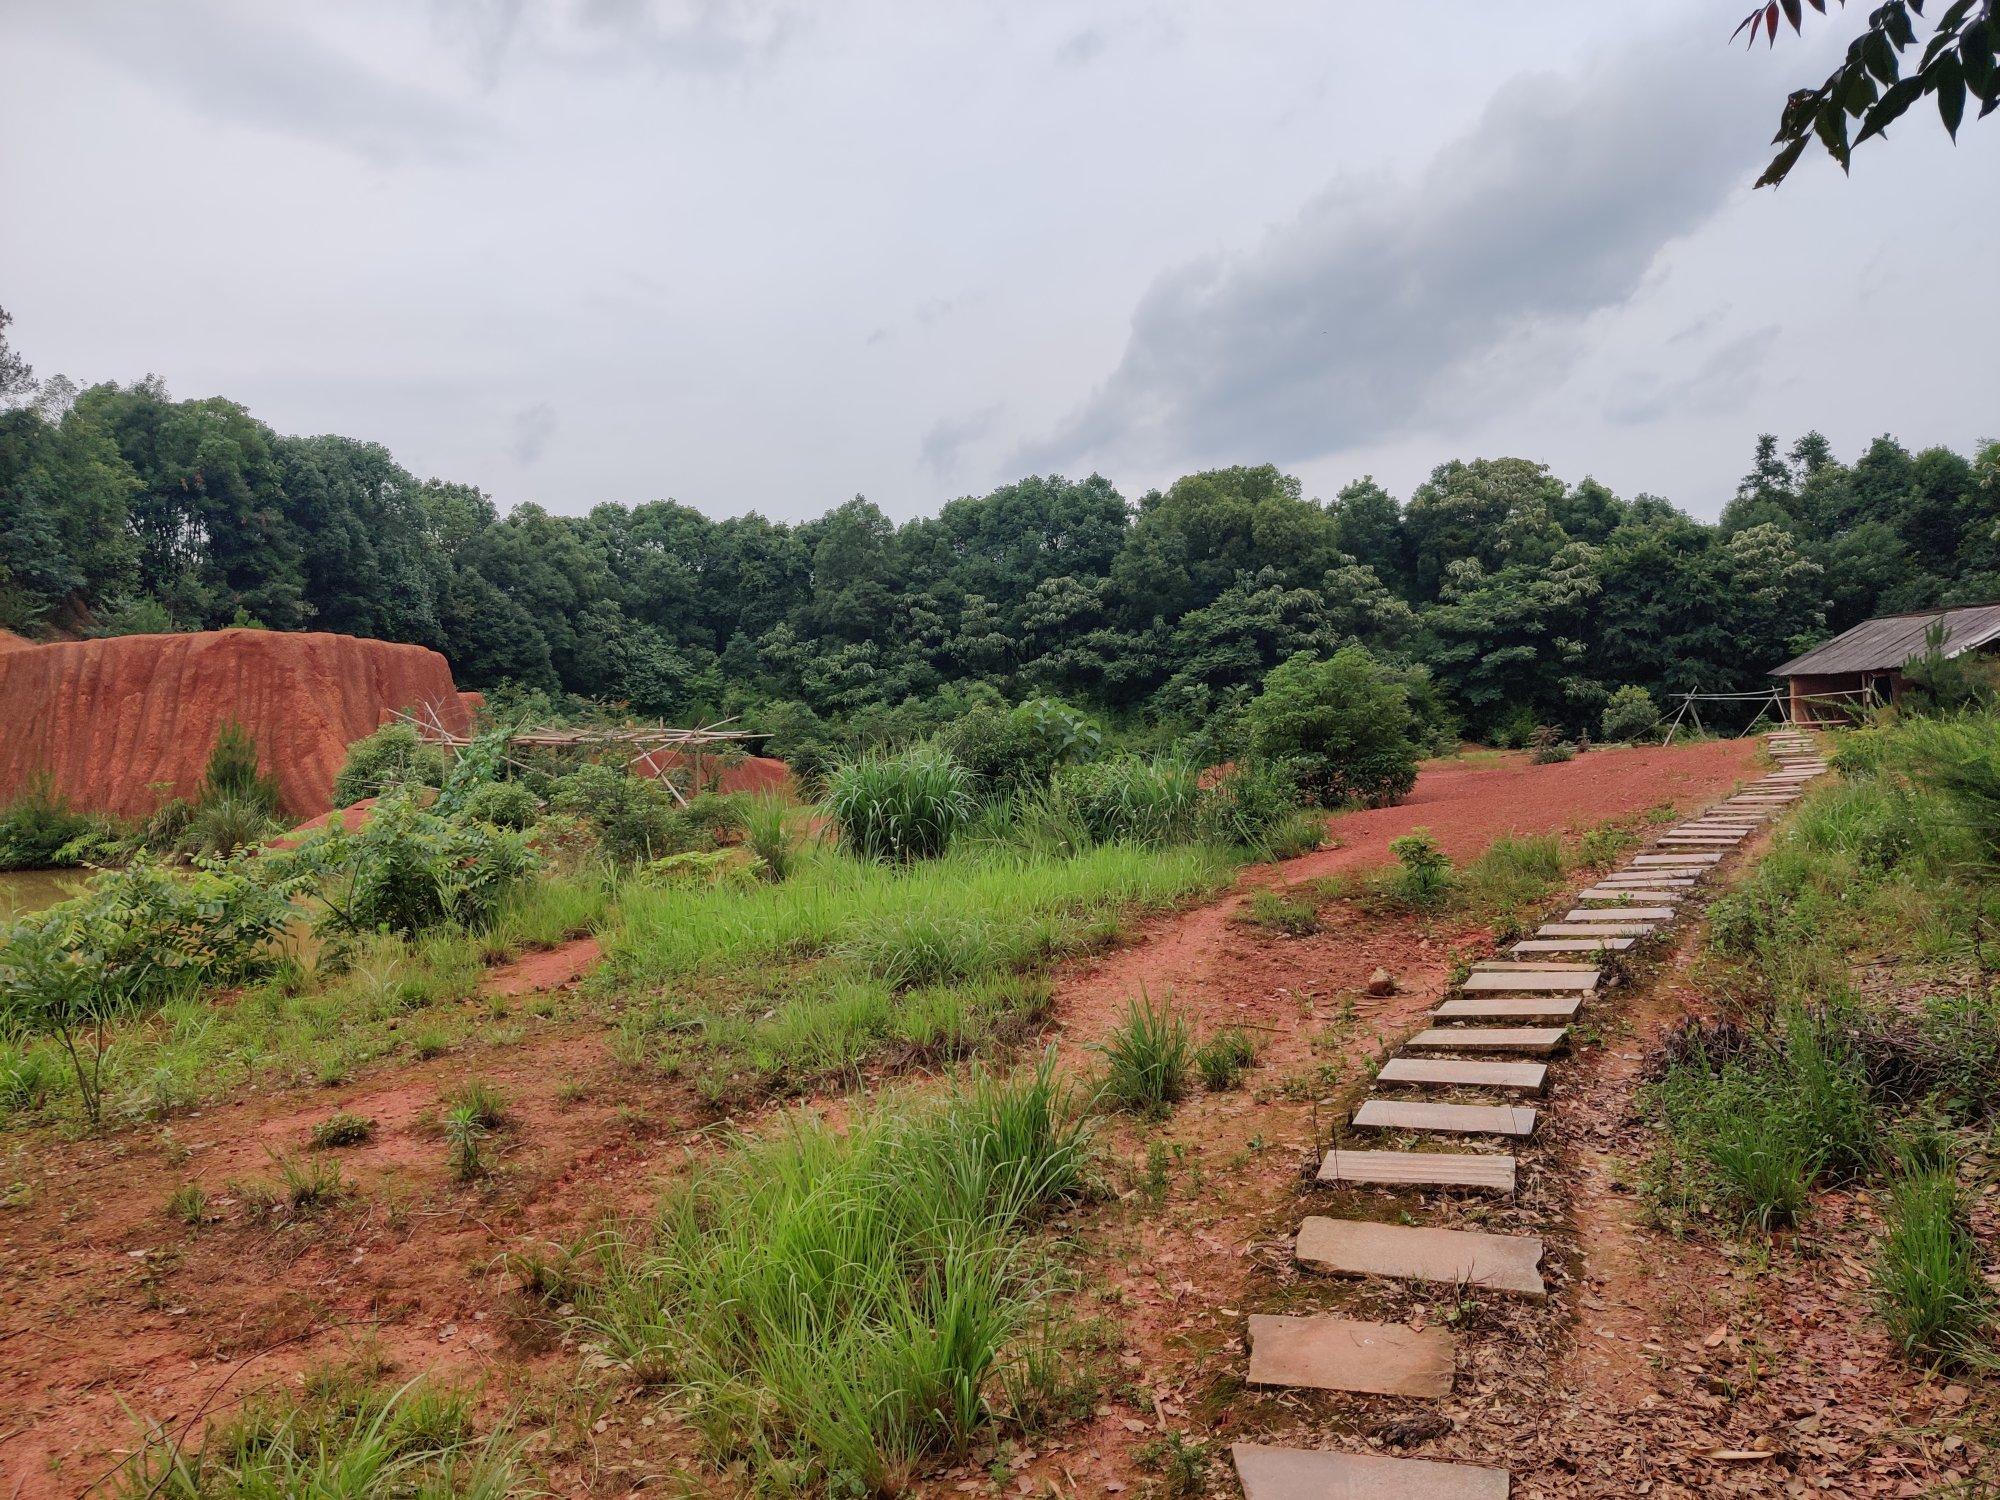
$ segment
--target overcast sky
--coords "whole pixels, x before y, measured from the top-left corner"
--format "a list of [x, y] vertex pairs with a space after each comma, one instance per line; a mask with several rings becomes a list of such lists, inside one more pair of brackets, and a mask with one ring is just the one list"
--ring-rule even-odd
[[1866, 11], [1858, 5], [1752, 54], [1726, 44], [1748, 0], [1488, 0], [1043, 4], [1028, 0], [480, 0], [312, 5], [265, 0], [0, 0], [0, 298], [37, 373], [126, 381], [156, 371], [176, 396], [228, 395], [280, 430], [380, 440], [408, 467], [563, 511], [671, 496], [714, 514], [814, 515], [860, 492], [900, 519], [1030, 472], [1105, 473], [1130, 497], [1198, 466], [1277, 461], [1323, 498], [1366, 471], [1402, 497], [1443, 459], [1514, 454], [1714, 516], [1747, 466], [1755, 433], [1824, 430], [1844, 458], [1885, 429], [1918, 446], [2000, 435], [2000, 121], [1970, 124], [1954, 149], [1925, 103], [1842, 175], [1815, 151], [1781, 191], [1751, 191], [1784, 92], [1819, 79]]

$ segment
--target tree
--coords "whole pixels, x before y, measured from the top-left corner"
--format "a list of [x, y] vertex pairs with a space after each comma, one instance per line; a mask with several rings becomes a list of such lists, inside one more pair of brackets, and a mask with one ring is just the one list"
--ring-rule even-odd
[[[1932, 97], [1946, 131], [1955, 142], [1968, 99], [1978, 104], [1980, 119], [2000, 106], [2000, 0], [1956, 0], [1944, 9], [1912, 72], [1903, 73], [1903, 55], [1917, 44], [1917, 32], [1911, 17], [1923, 15], [1926, 0], [1889, 0], [1872, 11], [1861, 34], [1851, 42], [1842, 61], [1818, 88], [1797, 90], [1787, 97], [1773, 143], [1780, 148], [1755, 185], [1781, 184], [1815, 136], [1846, 172], [1854, 147], [1883, 132], [1921, 98]], [[1736, 29], [1754, 46], [1760, 31], [1774, 47], [1782, 14], [1796, 32], [1802, 30], [1803, 0], [1767, 0], [1748, 14]], [[1804, 0], [1824, 16], [1826, 0]], [[1850, 122], [1859, 122], [1860, 131], [1850, 142]]]
[[1324, 658], [1302, 653], [1274, 668], [1246, 712], [1251, 755], [1287, 776], [1305, 799], [1327, 808], [1349, 804], [1388, 805], [1407, 793], [1416, 780], [1418, 750], [1405, 689], [1362, 648], [1353, 645]]

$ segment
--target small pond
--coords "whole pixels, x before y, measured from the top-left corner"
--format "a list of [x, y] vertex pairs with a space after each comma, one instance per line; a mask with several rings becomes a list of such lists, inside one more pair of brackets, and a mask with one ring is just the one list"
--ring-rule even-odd
[[28, 913], [47, 907], [78, 892], [89, 872], [81, 870], [37, 870], [30, 871], [0, 872], [0, 924], [4, 924]]

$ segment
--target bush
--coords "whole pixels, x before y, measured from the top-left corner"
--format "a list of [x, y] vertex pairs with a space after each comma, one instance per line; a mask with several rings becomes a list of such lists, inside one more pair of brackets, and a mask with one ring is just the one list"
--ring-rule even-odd
[[473, 930], [487, 926], [515, 885], [541, 865], [522, 835], [468, 820], [446, 818], [418, 806], [407, 792], [384, 795], [358, 833], [333, 827], [311, 838], [294, 853], [301, 866], [330, 876], [322, 892], [327, 908], [320, 925], [328, 931], [354, 933], [386, 930], [408, 937], [449, 922]]
[[629, 865], [685, 851], [689, 846], [689, 832], [671, 793], [661, 782], [631, 774], [622, 767], [594, 763], [581, 766], [550, 784], [549, 805], [559, 813], [580, 817], [593, 831], [605, 855], [616, 864]]
[[944, 750], [926, 743], [893, 753], [867, 753], [836, 768], [827, 779], [827, 805], [840, 835], [852, 851], [863, 858], [905, 861], [942, 856], [972, 815], [974, 804], [969, 775]]
[[1409, 905], [1421, 907], [1436, 906], [1442, 902], [1450, 890], [1452, 875], [1451, 861], [1438, 846], [1427, 828], [1415, 828], [1408, 834], [1391, 840], [1389, 850], [1396, 858], [1400, 867], [1392, 882], [1393, 893]]
[[1053, 776], [1042, 802], [1042, 816], [1073, 828], [1081, 844], [1125, 842], [1158, 846], [1193, 841], [1197, 836], [1206, 799], [1199, 786], [1199, 774], [1191, 764], [1173, 758], [1121, 755], [1094, 762], [1063, 767]]
[[1273, 858], [1286, 858], [1316, 846], [1325, 826], [1322, 818], [1301, 808], [1297, 791], [1288, 777], [1274, 767], [1263, 764], [1234, 765], [1207, 793], [1200, 814], [1204, 834], [1215, 842], [1257, 851]]
[[0, 810], [0, 870], [70, 867], [108, 857], [118, 846], [117, 833], [108, 820], [77, 811], [57, 789], [52, 775], [43, 771], [30, 778], [18, 799]]
[[1617, 689], [1606, 704], [1601, 717], [1601, 727], [1604, 740], [1616, 742], [1633, 742], [1648, 738], [1657, 730], [1660, 718], [1659, 710], [1650, 692], [1642, 686], [1628, 684]]
[[1246, 713], [1252, 756], [1282, 771], [1306, 799], [1320, 806], [1388, 805], [1407, 793], [1416, 780], [1418, 749], [1406, 690], [1362, 648], [1354, 645], [1324, 660], [1303, 653], [1272, 669]]
[[395, 787], [442, 787], [445, 774], [443, 750], [423, 740], [414, 725], [399, 722], [386, 725], [351, 745], [331, 792], [335, 807], [346, 807], [366, 798], [375, 797]]
[[523, 830], [533, 826], [539, 811], [539, 801], [527, 787], [518, 782], [485, 782], [471, 789], [464, 799], [464, 813], [470, 819], [504, 829]]
[[984, 794], [999, 799], [1044, 785], [1059, 766], [1095, 759], [1103, 744], [1103, 728], [1090, 716], [1054, 698], [1036, 698], [1009, 709], [983, 705], [972, 709], [939, 733], [939, 744], [967, 771]]
[[1573, 759], [1577, 752], [1577, 745], [1562, 740], [1560, 729], [1549, 725], [1539, 725], [1529, 738], [1530, 763], [1538, 765], [1562, 763]]

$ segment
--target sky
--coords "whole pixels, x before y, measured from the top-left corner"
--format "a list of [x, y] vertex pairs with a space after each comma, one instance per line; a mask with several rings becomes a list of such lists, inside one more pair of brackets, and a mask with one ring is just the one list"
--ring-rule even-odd
[[1842, 173], [1815, 149], [1780, 190], [1752, 190], [1784, 94], [1822, 79], [1864, 13], [1850, 6], [1767, 49], [1729, 45], [1747, 0], [1318, 0], [1162, 4], [955, 0], [189, 0], [0, 0], [0, 302], [36, 371], [86, 383], [160, 375], [175, 396], [227, 395], [282, 432], [334, 432], [384, 443], [407, 468], [562, 512], [670, 497], [708, 512], [803, 519], [862, 493], [900, 520], [1031, 473], [1106, 474], [1130, 499], [1195, 468], [1274, 461], [1323, 499], [1367, 472], [1401, 498], [1447, 459], [1520, 455], [1712, 518], [1733, 492], [1759, 433], [1821, 430], [1850, 459], [1877, 433], [1967, 450], [2000, 432], [2000, 304], [1990, 269], [2000, 234], [2000, 123], [1968, 124], [1954, 147], [1923, 104]]

